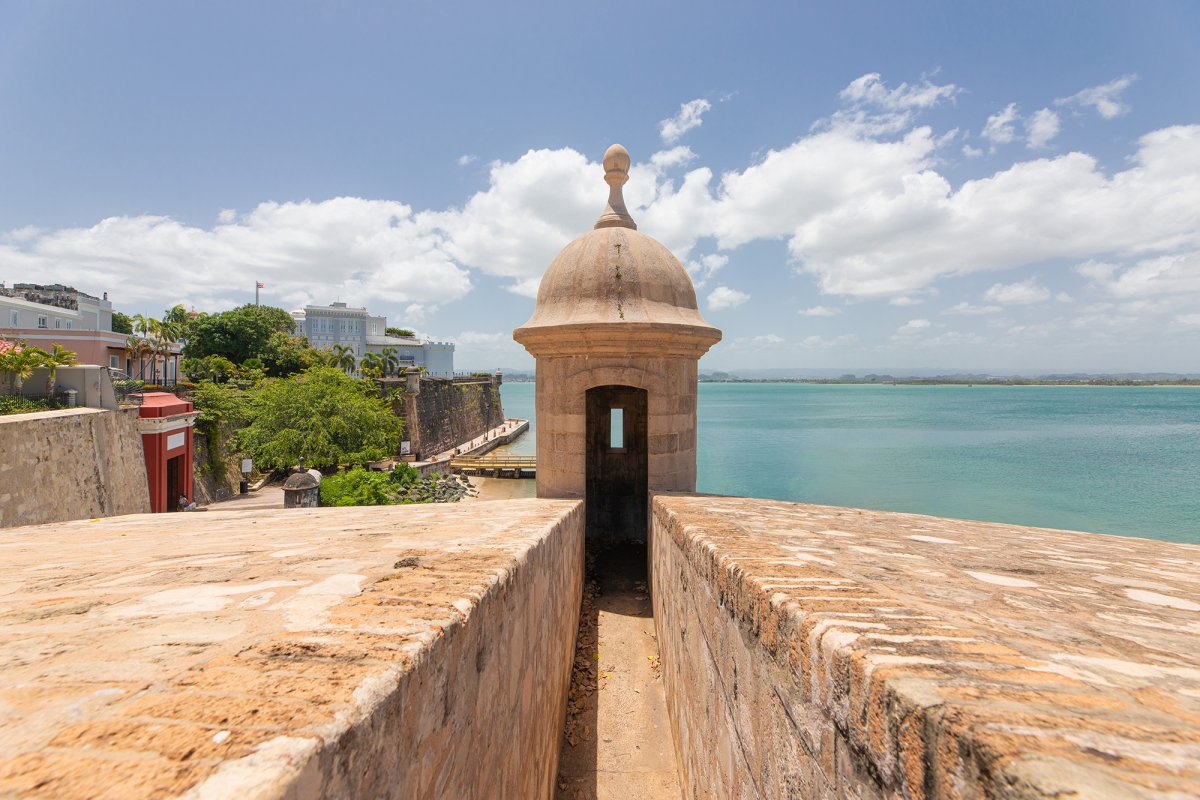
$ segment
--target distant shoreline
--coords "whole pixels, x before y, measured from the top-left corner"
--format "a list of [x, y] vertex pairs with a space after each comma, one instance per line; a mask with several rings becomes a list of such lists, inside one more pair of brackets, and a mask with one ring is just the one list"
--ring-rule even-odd
[[791, 384], [883, 386], [892, 385], [915, 386], [951, 386], [980, 387], [1059, 386], [1097, 387], [1105, 386], [1155, 388], [1200, 387], [1200, 379], [1188, 379], [1177, 381], [1146, 381], [1111, 379], [1067, 380], [1012, 379], [1008, 380], [955, 380], [907, 378], [876, 381], [824, 379], [748, 379], [726, 380], [700, 380], [699, 383], [720, 384]]

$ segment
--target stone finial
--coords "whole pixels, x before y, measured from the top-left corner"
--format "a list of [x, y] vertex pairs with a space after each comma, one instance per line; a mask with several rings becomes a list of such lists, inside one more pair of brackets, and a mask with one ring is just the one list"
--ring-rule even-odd
[[635, 230], [637, 226], [627, 210], [623, 198], [622, 187], [627, 182], [631, 160], [627, 150], [621, 144], [613, 144], [606, 152], [603, 159], [605, 171], [605, 181], [610, 187], [609, 199], [606, 208], [594, 225], [595, 229], [610, 227], [624, 227]]

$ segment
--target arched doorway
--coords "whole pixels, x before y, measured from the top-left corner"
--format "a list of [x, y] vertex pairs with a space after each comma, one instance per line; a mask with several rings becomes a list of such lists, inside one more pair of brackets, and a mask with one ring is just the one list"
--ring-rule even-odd
[[608, 385], [588, 389], [586, 394], [586, 540], [593, 545], [603, 541], [647, 541], [648, 493], [647, 390], [628, 386]]

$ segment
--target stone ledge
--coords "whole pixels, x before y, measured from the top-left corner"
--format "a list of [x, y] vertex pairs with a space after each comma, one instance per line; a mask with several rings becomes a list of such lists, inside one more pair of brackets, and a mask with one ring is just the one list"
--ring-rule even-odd
[[660, 495], [654, 499], [652, 547], [656, 618], [672, 717], [687, 783], [718, 796], [774, 796], [803, 786], [804, 796], [907, 797], [1192, 797], [1200, 791], [1200, 547], [1156, 541], [740, 498]]
[[0, 796], [74, 798], [377, 796], [385, 790], [407, 796], [471, 795], [494, 789], [515, 796], [548, 796], [554, 775], [581, 584], [582, 516], [579, 502], [521, 500], [465, 505], [131, 516], [20, 528], [0, 533], [0, 719]]

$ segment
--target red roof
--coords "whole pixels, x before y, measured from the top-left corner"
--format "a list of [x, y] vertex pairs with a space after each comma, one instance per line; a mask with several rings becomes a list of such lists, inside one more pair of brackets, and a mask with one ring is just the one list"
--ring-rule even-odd
[[139, 411], [139, 416], [143, 418], [155, 418], [193, 412], [193, 404], [188, 401], [180, 400], [176, 395], [166, 392], [151, 392], [142, 394], [143, 401]]

